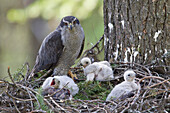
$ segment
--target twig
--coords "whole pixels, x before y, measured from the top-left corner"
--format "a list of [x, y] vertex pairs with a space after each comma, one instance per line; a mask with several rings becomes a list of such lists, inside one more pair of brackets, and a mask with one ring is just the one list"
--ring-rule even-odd
[[151, 88], [164, 83], [165, 82], [170, 83], [168, 82], [170, 79], [166, 80], [165, 80], [159, 83], [153, 85], [148, 88]]
[[141, 87], [139, 83], [138, 84], [139, 88], [137, 92], [136, 96], [131, 104], [132, 105], [134, 105], [137, 100], [138, 99], [140, 95]]
[[[36, 96], [30, 91], [30, 93], [35, 99], [36, 100], [40, 110], [41, 106]], [[41, 96], [40, 94], [39, 96]], [[27, 90], [28, 90], [28, 89], [27, 88]]]
[[[147, 76], [145, 77], [141, 79], [140, 79], [139, 83], [145, 79], [148, 79], [153, 78], [163, 80], [165, 81], [165, 79], [161, 77], [153, 76]], [[169, 84], [170, 84], [168, 81], [166, 82]]]
[[123, 109], [120, 113], [124, 113], [128, 108], [129, 110], [130, 104], [130, 102], [127, 107]]
[[[39, 93], [28, 87], [24, 86], [20, 84], [16, 84], [31, 91], [35, 93], [40, 96], [41, 96]], [[52, 109], [52, 110], [56, 112], [55, 108], [49, 103], [47, 99], [43, 98], [43, 99]]]
[[84, 52], [81, 58], [80, 59], [89, 51], [93, 50], [96, 46], [97, 48], [97, 46], [100, 42], [103, 38], [104, 40], [104, 36], [103, 34], [101, 38], [100, 36], [100, 38], [96, 44], [94, 45], [92, 45], [94, 46], [89, 49], [84, 51]]
[[46, 111], [42, 110], [33, 110], [29, 113], [48, 113]]
[[67, 113], [64, 108], [62, 108], [58, 103], [57, 104], [51, 96], [50, 98], [54, 104], [58, 107], [63, 111], [66, 113]]
[[15, 86], [17, 86], [12, 77], [10, 71], [10, 67], [8, 67], [8, 74], [11, 80]]
[[143, 103], [144, 99], [145, 96], [149, 90], [148, 88], [144, 93], [143, 93], [141, 102], [139, 103], [142, 103], [140, 109], [141, 112], [142, 110], [142, 109], [144, 102]]
[[[152, 75], [149, 69], [144, 66], [141, 65], [136, 63], [132, 63], [135, 65], [141, 67], [147, 71], [150, 76], [152, 76]], [[133, 64], [130, 62], [115, 62], [113, 63], [120, 64]]]
[[6, 113], [12, 112], [13, 109], [9, 108], [6, 107], [6, 109], [4, 106], [0, 106], [0, 111], [3, 113], [4, 110], [5, 112]]
[[37, 94], [40, 96], [41, 96], [39, 93], [28, 87], [24, 86], [20, 84], [16, 84], [19, 86], [27, 90], [31, 90], [32, 92], [30, 92], [34, 97], [37, 102], [39, 106], [39, 109], [41, 107], [39, 102], [35, 95], [32, 93], [33, 92]]
[[27, 61], [25, 64], [27, 68], [27, 71], [24, 79], [26, 82], [29, 74], [30, 69], [29, 68], [29, 63]]
[[[97, 113], [102, 110], [106, 113], [107, 113], [107, 110], [103, 108], [99, 107], [96, 108], [98, 109], [94, 112], [92, 113]], [[102, 111], [102, 113], [103, 113], [103, 112]]]
[[145, 73], [141, 71], [138, 70], [134, 70], [137, 74], [143, 77], [145, 77]]
[[47, 76], [51, 71], [52, 73], [52, 69], [51, 69], [47, 71], [44, 75], [39, 78], [40, 79], [35, 80], [35, 82], [39, 81], [43, 78]]
[[44, 98], [44, 100], [51, 108], [54, 112], [58, 112], [50, 102], [48, 102], [48, 100]]
[[[77, 111], [75, 112], [79, 113], [81, 112], [77, 109], [73, 107], [69, 106], [65, 108], [72, 109], [73, 111]], [[69, 111], [69, 110], [68, 109], [68, 111]]]
[[30, 101], [34, 101], [36, 99], [23, 99], [15, 97], [9, 94], [7, 90], [6, 93], [6, 94], [13, 99], [20, 101], [25, 101], [23, 102]]
[[143, 98], [145, 98], [145, 99], [150, 97], [153, 96], [166, 92], [167, 91], [159, 91], [158, 93], [157, 91], [155, 95], [155, 93], [147, 96]]
[[[32, 99], [30, 94], [28, 89], [26, 89], [28, 94], [30, 98], [30, 99]], [[31, 106], [33, 112], [33, 104], [32, 100], [31, 101]]]
[[100, 38], [96, 44], [91, 48], [88, 50], [91, 50], [95, 48], [100, 42], [104, 37], [104, 36], [103, 34], [101, 38], [100, 36]]
[[21, 113], [17, 107], [14, 99], [13, 98], [13, 102], [16, 109], [18, 113]]

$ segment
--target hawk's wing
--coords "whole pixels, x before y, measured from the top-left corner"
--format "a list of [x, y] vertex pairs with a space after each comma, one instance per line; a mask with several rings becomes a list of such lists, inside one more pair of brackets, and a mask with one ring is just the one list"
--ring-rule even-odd
[[84, 47], [85, 38], [84, 38], [82, 43], [80, 51], [78, 56], [77, 59], [80, 57], [83, 51]]
[[60, 31], [56, 30], [51, 33], [44, 39], [40, 48], [37, 56], [35, 65], [32, 71], [34, 73], [39, 72], [41, 70], [45, 70], [54, 69], [57, 63], [58, 62], [63, 50], [64, 46], [62, 43]]

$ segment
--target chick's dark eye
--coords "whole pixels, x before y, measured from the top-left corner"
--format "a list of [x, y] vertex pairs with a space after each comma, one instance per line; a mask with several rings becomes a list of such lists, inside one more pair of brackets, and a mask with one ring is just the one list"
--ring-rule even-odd
[[88, 64], [88, 62], [85, 63]]
[[130, 74], [127, 75], [130, 76]]
[[63, 24], [67, 26], [68, 24], [69, 23], [65, 23]]

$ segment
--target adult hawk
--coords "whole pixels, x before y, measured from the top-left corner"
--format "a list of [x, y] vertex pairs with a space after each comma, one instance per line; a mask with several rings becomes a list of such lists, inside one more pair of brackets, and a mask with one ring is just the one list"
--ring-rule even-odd
[[70, 67], [72, 66], [77, 58], [79, 58], [83, 50], [85, 37], [83, 29], [79, 21], [76, 17], [72, 16], [67, 16], [63, 18], [62, 19], [58, 27], [45, 38], [42, 43], [37, 56], [35, 65], [34, 66], [30, 76], [32, 77], [33, 76], [38, 72], [42, 70], [47, 70], [51, 69], [54, 70], [53, 73], [53, 75], [67, 75], [68, 72]]

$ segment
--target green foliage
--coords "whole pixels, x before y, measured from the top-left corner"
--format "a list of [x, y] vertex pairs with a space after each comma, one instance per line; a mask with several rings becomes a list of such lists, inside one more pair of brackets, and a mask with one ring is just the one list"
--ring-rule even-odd
[[24, 78], [26, 74], [26, 68], [25, 63], [24, 65], [16, 70], [14, 74], [12, 74], [12, 76], [13, 80], [18, 82]]
[[48, 72], [46, 70], [42, 70], [36, 74], [38, 75], [37, 78], [39, 78], [45, 74], [46, 73]]
[[77, 99], [86, 100], [99, 99], [104, 100], [106, 99], [108, 94], [109, 94], [111, 89], [108, 84], [108, 82], [103, 82], [95, 81], [93, 82], [79, 82], [78, 85], [79, 89], [79, 93], [73, 98]]
[[36, 109], [39, 110], [40, 108], [43, 110], [48, 112], [46, 113], [53, 113], [45, 103], [43, 99], [45, 98], [41, 95], [42, 93], [42, 88], [39, 88], [38, 91], [39, 94], [36, 94], [36, 96], [39, 102], [40, 106], [40, 107], [39, 109], [39, 106], [37, 102], [35, 103], [34, 104]]
[[24, 23], [26, 20], [25, 12], [21, 9], [15, 10], [16, 9], [12, 9], [8, 12], [7, 17], [10, 22]]
[[21, 23], [27, 19], [32, 18], [42, 17], [43, 18], [47, 20], [58, 17], [62, 18], [64, 16], [72, 14], [79, 18], [80, 19], [85, 19], [93, 14], [93, 11], [97, 10], [96, 13], [100, 13], [98, 14], [102, 15], [102, 1], [100, 0], [39, 0], [35, 1], [26, 7], [22, 9], [13, 9], [9, 10], [7, 17], [9, 21], [14, 22], [16, 22]]
[[[14, 81], [18, 82], [24, 78], [26, 74], [27, 70], [26, 66], [24, 63], [23, 66], [17, 69], [13, 75], [12, 73], [12, 77]], [[42, 70], [42, 71], [37, 73], [38, 76], [36, 78], [38, 79], [39, 78], [47, 72], [46, 70]]]

